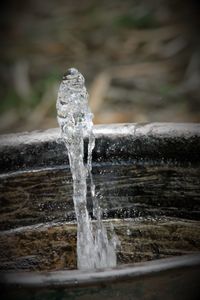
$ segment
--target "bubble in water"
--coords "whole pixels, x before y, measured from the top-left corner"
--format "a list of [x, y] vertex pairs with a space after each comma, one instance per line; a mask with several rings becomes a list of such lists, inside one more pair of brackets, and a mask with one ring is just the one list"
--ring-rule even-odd
[[131, 232], [129, 228], [127, 230], [127, 235], [130, 236], [131, 234]]

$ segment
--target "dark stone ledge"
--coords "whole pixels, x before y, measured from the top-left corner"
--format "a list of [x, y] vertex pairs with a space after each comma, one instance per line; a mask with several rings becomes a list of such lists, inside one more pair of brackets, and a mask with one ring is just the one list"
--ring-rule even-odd
[[[94, 127], [94, 132], [96, 139], [96, 145], [93, 154], [93, 162], [99, 163], [106, 162], [116, 162], [136, 160], [161, 160], [159, 161], [172, 160], [187, 163], [199, 163], [200, 155], [200, 124], [187, 123], [150, 123], [148, 124], [122, 124], [98, 125]], [[0, 172], [4, 173], [12, 171], [40, 168], [59, 166], [68, 164], [67, 152], [63, 143], [60, 138], [59, 128], [43, 131], [39, 131], [5, 135], [0, 136]]]

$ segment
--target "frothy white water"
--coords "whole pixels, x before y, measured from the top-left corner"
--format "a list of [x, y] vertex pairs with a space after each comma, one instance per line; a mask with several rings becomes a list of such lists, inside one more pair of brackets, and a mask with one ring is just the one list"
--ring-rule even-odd
[[[58, 92], [57, 105], [57, 117], [59, 125], [61, 129], [61, 135], [67, 148], [70, 165], [73, 181], [73, 199], [77, 221], [77, 265], [79, 269], [90, 269], [110, 267], [116, 266], [116, 250], [117, 240], [114, 233], [110, 241], [108, 238], [106, 229], [102, 222], [101, 210], [98, 199], [95, 194], [95, 187], [92, 175], [92, 151], [95, 145], [95, 140], [93, 132], [93, 124], [92, 120], [93, 116], [88, 105], [88, 94], [85, 85], [84, 77], [74, 68], [68, 70], [64, 76]], [[87, 209], [87, 187], [86, 180], [88, 175], [90, 178], [90, 186], [93, 203], [93, 214], [96, 220], [93, 227]], [[88, 150], [87, 165], [84, 164], [84, 139], [88, 137]]]

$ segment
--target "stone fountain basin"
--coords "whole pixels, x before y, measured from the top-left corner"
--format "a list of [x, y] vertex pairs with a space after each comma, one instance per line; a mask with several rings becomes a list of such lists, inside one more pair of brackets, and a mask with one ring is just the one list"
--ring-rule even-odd
[[[0, 188], [1, 192], [0, 221], [0, 260], [2, 296], [6, 299], [100, 299], [104, 296], [108, 299], [171, 299], [195, 299], [199, 289], [200, 258], [199, 254], [200, 246], [200, 167], [200, 125], [195, 124], [150, 123], [152, 124], [125, 124], [95, 126], [96, 145], [93, 155], [93, 174], [97, 193], [103, 212], [104, 222], [109, 231], [111, 222], [122, 244], [117, 253], [118, 265], [115, 269], [86, 272], [76, 270], [76, 226], [72, 198], [72, 181], [68, 163], [67, 153], [59, 135], [59, 129], [52, 129], [45, 131], [1, 136], [0, 151]], [[88, 208], [91, 212], [90, 194], [88, 190]]]

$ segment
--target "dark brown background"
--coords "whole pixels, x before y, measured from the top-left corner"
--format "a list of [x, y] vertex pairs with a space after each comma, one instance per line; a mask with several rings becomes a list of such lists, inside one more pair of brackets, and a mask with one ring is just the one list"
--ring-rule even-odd
[[57, 90], [64, 71], [69, 67], [76, 67], [86, 76], [86, 83], [90, 93], [90, 105], [95, 115], [94, 122], [99, 123], [163, 121], [188, 122], [199, 122], [200, 118], [199, 108], [200, 84], [199, 21], [200, 6], [199, 1], [163, 0], [123, 0], [85, 0], [81, 1], [75, 0], [51, 0], [47, 1], [31, 0], [9, 1], [2, 3], [0, 21], [1, 25], [0, 72], [1, 85], [0, 94], [0, 133], [12, 132], [57, 127], [55, 105]]

